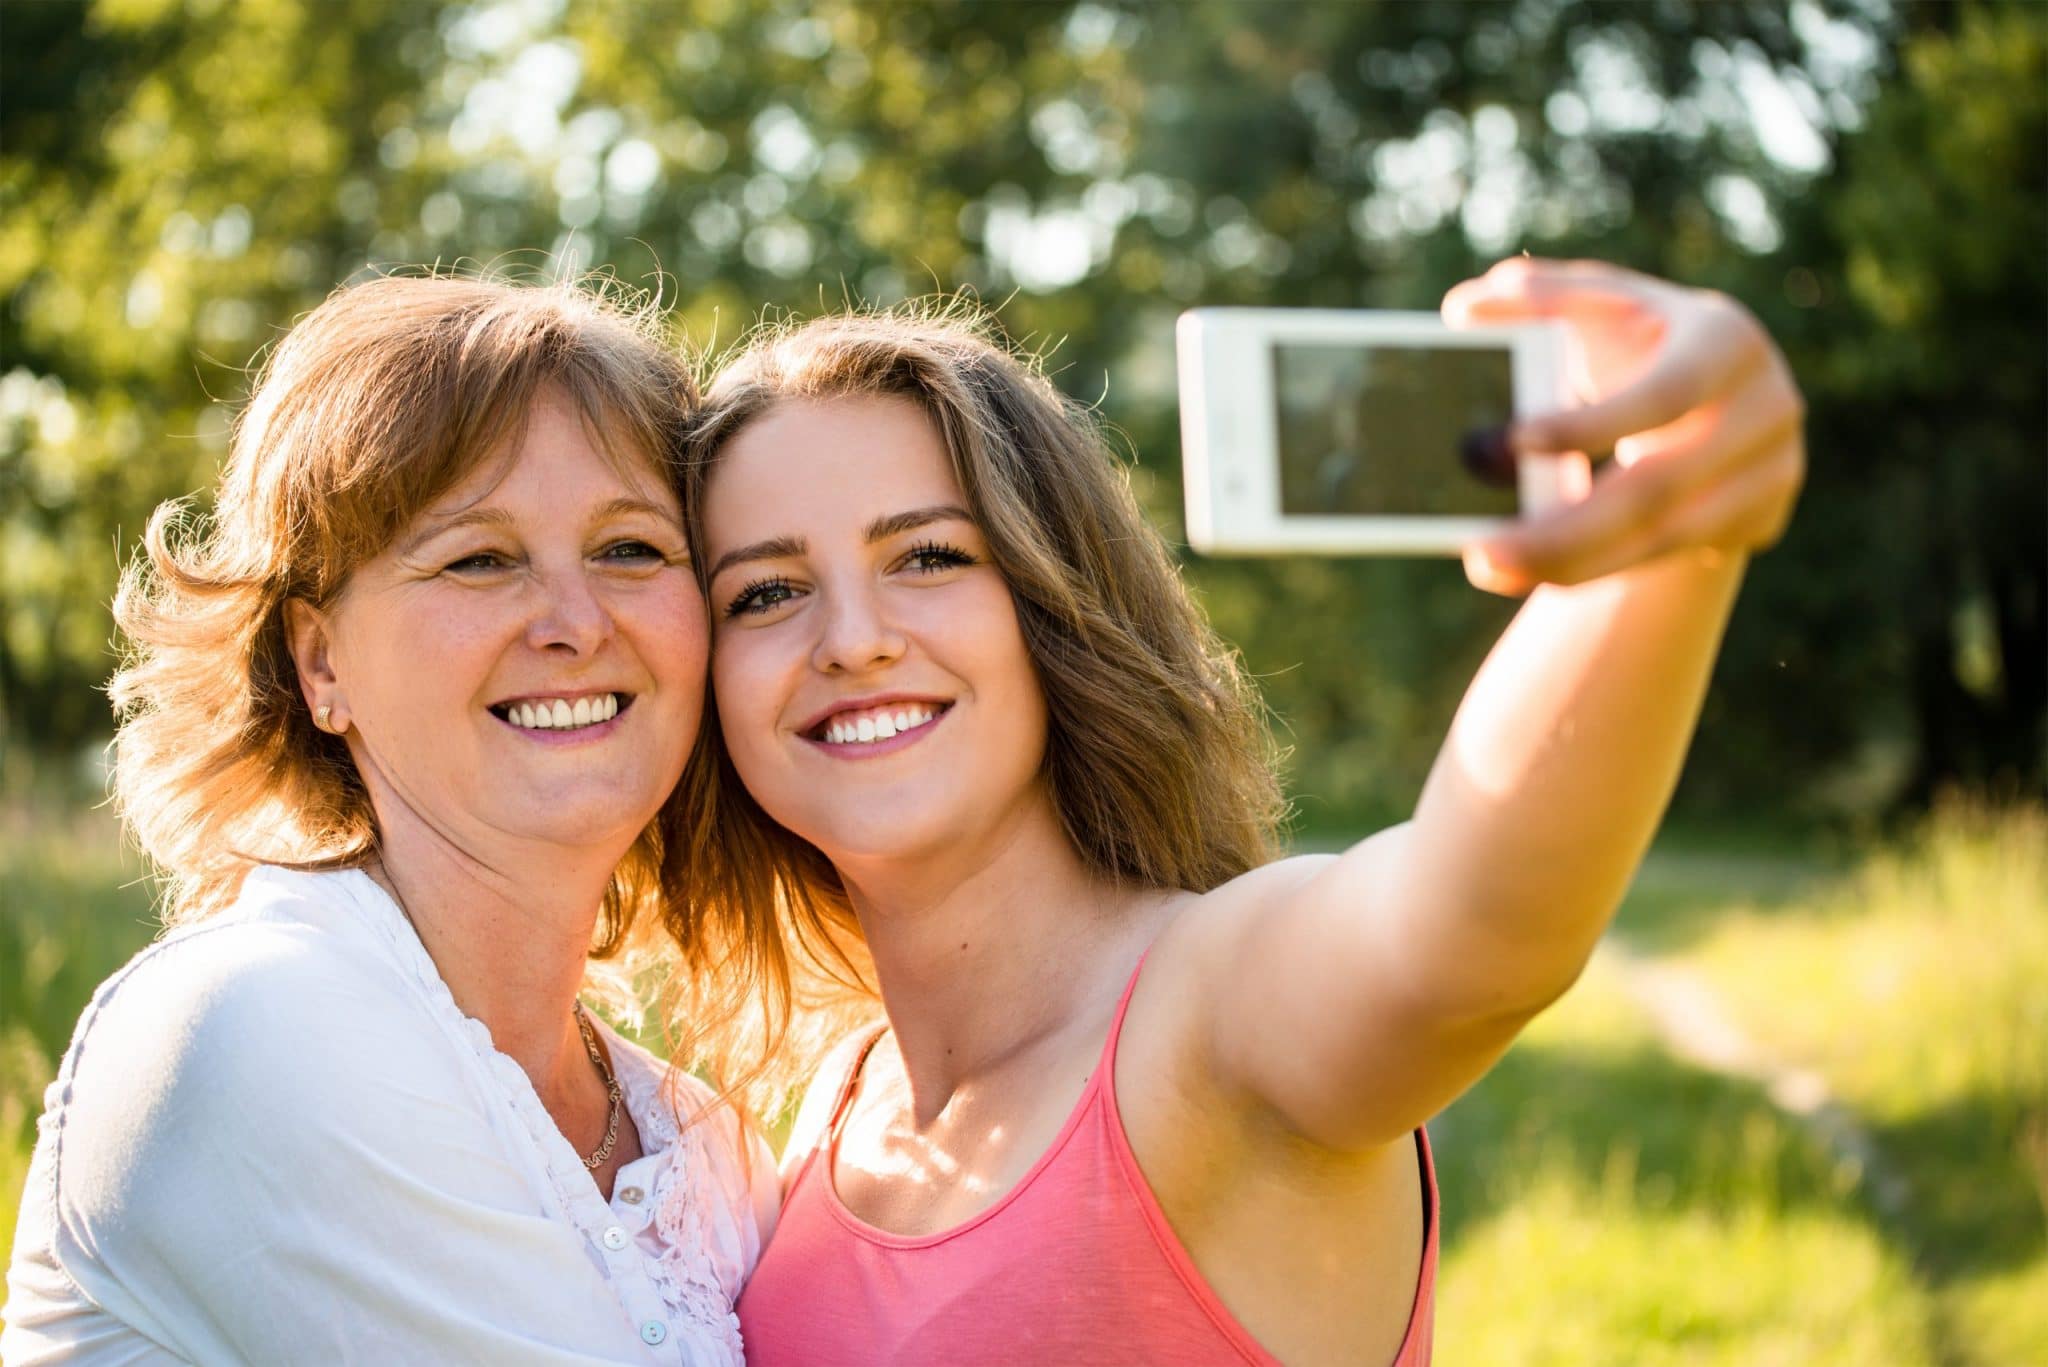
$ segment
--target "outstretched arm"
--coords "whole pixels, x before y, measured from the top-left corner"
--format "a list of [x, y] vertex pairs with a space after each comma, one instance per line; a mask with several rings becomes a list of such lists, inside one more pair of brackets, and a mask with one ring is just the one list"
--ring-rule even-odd
[[1467, 574], [1483, 588], [1531, 595], [1468, 690], [1412, 819], [1332, 859], [1293, 861], [1217, 893], [1212, 977], [1203, 984], [1217, 1081], [1317, 1142], [1350, 1148], [1393, 1140], [1433, 1114], [1487, 1070], [1525, 1024], [1572, 983], [1624, 894], [1674, 788], [1748, 552], [1779, 537], [1802, 479], [1801, 401], [1779, 355], [1757, 323], [1733, 301], [1597, 264], [1514, 260], [1451, 292], [1444, 309], [1452, 322], [1560, 318], [1572, 327], [1586, 407], [1517, 424], [1510, 437], [1517, 452], [1614, 449], [1617, 466], [1586, 499], [1467, 549]]

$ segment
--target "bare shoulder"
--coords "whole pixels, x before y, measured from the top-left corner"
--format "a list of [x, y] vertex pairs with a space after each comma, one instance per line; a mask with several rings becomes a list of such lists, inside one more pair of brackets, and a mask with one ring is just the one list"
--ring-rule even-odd
[[[1384, 870], [1395, 867], [1408, 826], [1396, 824], [1344, 852], [1295, 855], [1257, 867], [1203, 894], [1187, 894], [1156, 942], [1131, 1010], [1125, 1054], [1141, 1053], [1169, 1105], [1177, 1102], [1201, 1127], [1263, 1133], [1275, 1122], [1273, 1096], [1259, 1085], [1273, 1071], [1262, 1062], [1276, 1051], [1283, 1059], [1298, 1050], [1301, 1037], [1284, 1023], [1299, 1012], [1303, 992], [1329, 992], [1335, 963], [1355, 963], [1359, 938], [1372, 932], [1357, 902], [1385, 891]], [[1362, 868], [1383, 874], [1361, 878]]]
[[1308, 885], [1316, 876], [1336, 862], [1337, 855], [1305, 854], [1283, 858], [1250, 870], [1206, 893], [1187, 894], [1146, 960], [1146, 977], [1175, 984], [1163, 994], [1191, 1005], [1190, 995], [1226, 972], [1242, 951], [1244, 939], [1257, 933], [1258, 924], [1274, 906]]
[[1170, 916], [1150, 949], [1119, 1040], [1117, 1090], [1121, 1106], [1129, 1115], [1158, 1114], [1184, 1119], [1200, 1128], [1229, 1124], [1230, 1099], [1219, 1090], [1214, 1062], [1214, 1007], [1248, 941], [1269, 909], [1311, 881], [1334, 857], [1302, 854], [1257, 867], [1208, 892], [1178, 894]]

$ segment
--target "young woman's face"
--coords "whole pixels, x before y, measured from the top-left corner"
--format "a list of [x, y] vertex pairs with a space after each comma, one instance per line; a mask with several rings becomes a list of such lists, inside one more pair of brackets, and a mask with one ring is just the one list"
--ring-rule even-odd
[[769, 815], [837, 861], [924, 857], [970, 845], [1045, 793], [1039, 780], [1048, 716], [1008, 587], [991, 562], [937, 429], [921, 408], [905, 398], [787, 400], [750, 423], [720, 451], [703, 508], [715, 645], [712, 672], [723, 736], [741, 778]]
[[336, 723], [347, 720], [350, 746], [384, 820], [422, 820], [467, 847], [487, 850], [504, 838], [567, 846], [629, 845], [676, 784], [700, 722], [708, 641], [704, 607], [689, 567], [678, 500], [653, 468], [621, 469], [594, 448], [576, 409], [565, 398], [543, 396], [509, 457], [485, 462], [354, 574], [339, 601], [323, 615], [297, 611], [294, 644], [303, 677], [328, 678]]

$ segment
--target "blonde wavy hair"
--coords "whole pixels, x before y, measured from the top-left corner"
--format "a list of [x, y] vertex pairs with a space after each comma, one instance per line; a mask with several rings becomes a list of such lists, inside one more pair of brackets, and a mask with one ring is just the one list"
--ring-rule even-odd
[[[957, 299], [768, 327], [744, 343], [711, 383], [689, 435], [683, 498], [693, 544], [702, 546], [704, 494], [722, 448], [750, 423], [790, 399], [902, 396], [919, 404], [939, 429], [971, 511], [1014, 598], [1022, 633], [1049, 705], [1050, 729], [1042, 773], [1069, 839], [1094, 869], [1129, 884], [1205, 891], [1276, 857], [1283, 806], [1262, 710], [1236, 659], [1191, 600], [1165, 542], [1144, 516], [1093, 414], [1058, 392], [1037, 363], [1000, 343], [992, 316]], [[685, 1054], [735, 1072], [766, 1115], [852, 1018], [873, 1012], [873, 978], [841, 880], [822, 852], [774, 823], [742, 785], [719, 738], [714, 698], [679, 800], [689, 830], [673, 867], [684, 891], [666, 910], [683, 961], [668, 1014]]]
[[[167, 880], [166, 922], [199, 918], [228, 904], [256, 863], [318, 869], [362, 866], [376, 848], [377, 818], [343, 740], [313, 725], [286, 641], [285, 603], [332, 604], [358, 566], [379, 553], [427, 506], [511, 442], [543, 389], [571, 400], [608, 460], [648, 464], [673, 483], [686, 419], [698, 400], [693, 377], [653, 302], [587, 283], [518, 284], [500, 278], [389, 276], [342, 288], [298, 322], [272, 350], [238, 419], [210, 517], [180, 499], [158, 507], [114, 603], [126, 655], [109, 688], [119, 716], [113, 788], [126, 827]], [[658, 900], [678, 810], [671, 803], [640, 837], [611, 881], [594, 951], [616, 953], [645, 908]]]

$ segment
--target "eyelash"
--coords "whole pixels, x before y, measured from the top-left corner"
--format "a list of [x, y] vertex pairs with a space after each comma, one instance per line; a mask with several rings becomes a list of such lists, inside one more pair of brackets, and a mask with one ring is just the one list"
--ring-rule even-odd
[[[664, 552], [648, 542], [635, 538], [627, 538], [607, 545], [598, 553], [601, 559], [629, 563], [649, 561], [669, 562], [670, 557]], [[486, 550], [471, 553], [450, 562], [444, 567], [445, 571], [460, 574], [474, 573], [503, 568], [510, 560], [502, 551]], [[620, 556], [621, 551], [629, 553]]]
[[[606, 558], [629, 558], [634, 560], [653, 559], [666, 563], [669, 557], [660, 549], [645, 541], [637, 539], [625, 539], [607, 546], [602, 553]], [[618, 557], [614, 553], [623, 550], [632, 551], [631, 557]]]
[[927, 541], [914, 546], [905, 556], [906, 562], [914, 562], [925, 559], [935, 560], [939, 563], [919, 566], [920, 573], [933, 573], [944, 569], [968, 566], [977, 563], [974, 556], [956, 547], [933, 541]]
[[[729, 601], [724, 614], [729, 619], [748, 614], [765, 612], [787, 601], [794, 591], [786, 578], [771, 576], [750, 582]], [[905, 553], [902, 561], [924, 575], [978, 563], [973, 555], [956, 547], [933, 541], [918, 544]], [[785, 596], [763, 602], [763, 595], [780, 590]], [[918, 564], [922, 561], [937, 562]]]
[[728, 619], [751, 613], [764, 612], [786, 600], [782, 597], [772, 602], [759, 602], [760, 595], [772, 590], [782, 590], [786, 595], [791, 589], [787, 580], [779, 577], [768, 577], [751, 582], [731, 599], [724, 613]]
[[482, 551], [471, 553], [449, 563], [444, 568], [447, 572], [466, 573], [501, 568], [505, 557], [494, 551]]

